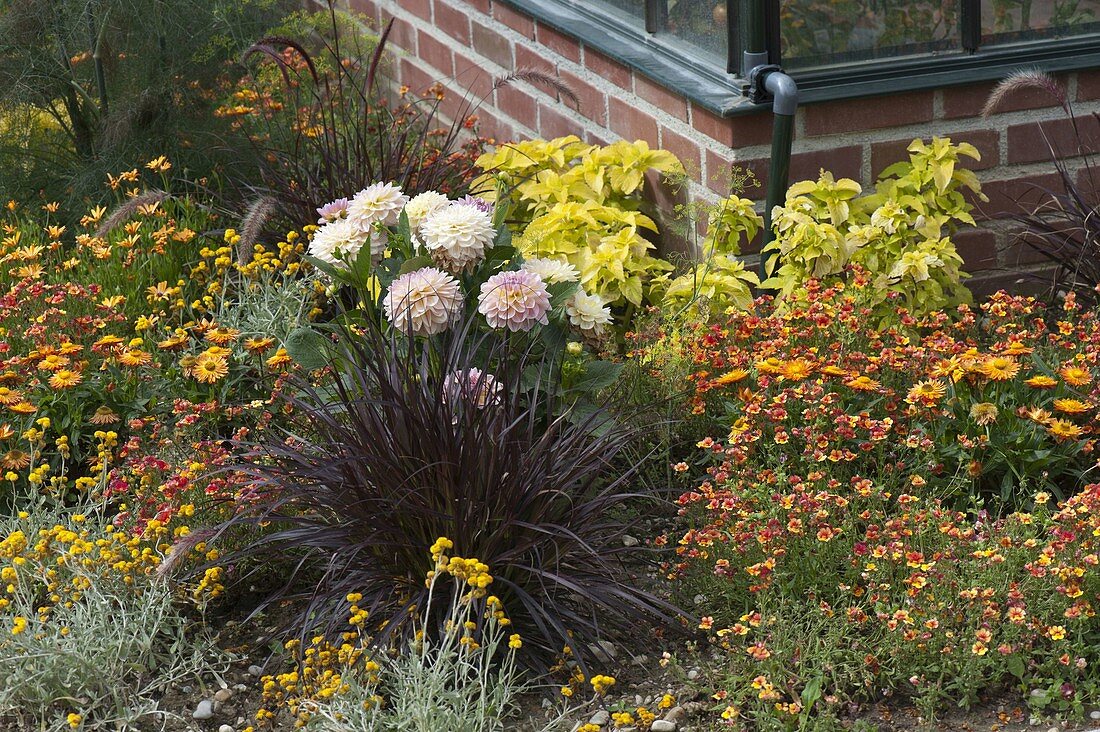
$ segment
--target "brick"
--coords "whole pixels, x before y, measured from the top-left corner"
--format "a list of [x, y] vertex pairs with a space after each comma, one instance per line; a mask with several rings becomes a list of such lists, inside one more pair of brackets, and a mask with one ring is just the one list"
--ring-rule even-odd
[[[577, 110], [580, 114], [602, 126], [607, 126], [607, 117], [606, 110], [607, 98], [603, 92], [583, 79], [568, 71], [562, 70], [560, 74], [560, 79], [576, 96], [579, 103]], [[560, 95], [559, 100], [565, 105], [570, 106], [571, 104], [564, 95]]]
[[[735, 190], [730, 188], [733, 181], [733, 173], [736, 169], [740, 176], [747, 172], [751, 172], [756, 176], [756, 171], [752, 169], [753, 161], [738, 161], [731, 157], [708, 148], [705, 152], [707, 180], [703, 181], [705, 185], [721, 197], [726, 197], [732, 193], [756, 201], [765, 198], [765, 189], [761, 181], [757, 179], [760, 185], [753, 185], [754, 179], [745, 180], [745, 186]], [[754, 161], [761, 167], [766, 165], [766, 161]]]
[[593, 49], [586, 46], [584, 56], [585, 66], [599, 76], [624, 89], [631, 90], [632, 74], [628, 68]]
[[456, 82], [469, 91], [478, 99], [487, 99], [491, 96], [494, 79], [492, 74], [484, 68], [484, 64], [464, 54], [460, 51], [455, 51], [453, 55], [454, 61], [454, 72]]
[[537, 105], [535, 99], [525, 92], [513, 86], [502, 86], [496, 90], [496, 106], [500, 112], [513, 119], [520, 124], [533, 130], [537, 130]]
[[417, 32], [413, 25], [401, 19], [393, 19], [393, 24], [388, 37], [388, 43], [392, 43], [397, 47], [405, 50], [413, 55], [417, 55]]
[[640, 75], [636, 75], [635, 82], [635, 91], [638, 96], [663, 111], [678, 119], [686, 122], [688, 118], [688, 104], [685, 98], [650, 80]]
[[365, 16], [376, 23], [378, 18], [378, 8], [374, 0], [350, 0], [349, 6], [353, 12], [361, 14]]
[[[835, 179], [849, 178], [859, 182], [862, 177], [863, 150], [861, 146], [848, 146], [817, 151], [796, 152], [792, 155], [788, 180], [788, 185], [804, 180], [817, 180], [822, 170], [832, 173]], [[753, 173], [761, 185], [757, 188], [751, 188], [743, 195], [754, 200], [765, 199], [770, 169], [770, 159], [764, 158], [742, 162], [744, 168]]]
[[426, 21], [431, 21], [432, 15], [431, 0], [401, 0], [400, 6], [402, 10], [406, 10], [421, 18]]
[[656, 146], [658, 137], [658, 127], [655, 119], [645, 112], [636, 108], [633, 104], [618, 97], [609, 97], [609, 114], [608, 125], [613, 132], [630, 141], [639, 140], [644, 140], [652, 146]]
[[512, 29], [529, 39], [535, 39], [535, 22], [528, 16], [520, 13], [504, 4], [498, 2], [493, 4], [492, 9], [492, 13], [493, 17]]
[[1100, 99], [1100, 71], [1094, 70], [1078, 71], [1077, 80], [1077, 101], [1088, 101]]
[[547, 104], [540, 102], [538, 105], [539, 113], [538, 133], [544, 138], [549, 139], [566, 136], [578, 133], [579, 124], [560, 112], [560, 108], [553, 104]]
[[584, 130], [583, 134], [573, 133], [578, 135], [583, 141], [590, 145], [596, 145], [602, 147], [609, 145], [613, 141], [609, 135], [609, 131], [605, 129], [597, 128]]
[[452, 52], [448, 46], [420, 30], [417, 37], [418, 53], [419, 58], [443, 74], [449, 76], [455, 74], [454, 61]]
[[542, 23], [536, 23], [536, 37], [539, 45], [543, 46], [571, 61], [580, 62], [580, 44], [573, 38], [561, 33], [553, 28]]
[[971, 228], [965, 231], [961, 231], [950, 237], [956, 246], [958, 252], [965, 262], [964, 270], [972, 273], [976, 271], [983, 270], [996, 266], [997, 262], [997, 241], [995, 233], [985, 230]]
[[[980, 116], [989, 97], [998, 82], [993, 81], [961, 86], [943, 88], [943, 119], [954, 119]], [[1055, 106], [1059, 103], [1048, 93], [1042, 90], [1029, 88], [1017, 91], [1004, 98], [997, 108], [997, 113], [1002, 113]], [[1059, 80], [1064, 84], [1064, 78]]]
[[548, 59], [545, 53], [538, 47], [533, 44], [515, 44], [514, 48], [515, 64], [515, 70], [535, 70], [552, 75], [557, 75], [557, 66], [552, 60]]
[[[946, 134], [955, 143], [967, 142], [975, 146], [982, 157], [978, 162], [966, 156], [961, 157], [961, 166], [973, 170], [984, 170], [997, 166], [999, 162], [999, 133], [992, 130], [975, 130], [960, 132], [953, 132]], [[871, 172], [873, 178], [877, 178], [884, 169], [895, 163], [908, 160], [909, 156], [907, 149], [913, 138], [906, 138], [893, 141], [874, 143], [871, 148]]]
[[931, 91], [922, 91], [880, 97], [831, 101], [804, 107], [805, 121], [805, 134], [812, 136], [835, 134], [849, 134], [856, 131], [895, 127], [930, 122], [933, 118], [933, 97]]
[[656, 171], [650, 170], [645, 175], [643, 197], [652, 207], [661, 235], [657, 243], [657, 255], [665, 257], [671, 253], [685, 254], [692, 251], [691, 236], [691, 222], [679, 214], [689, 202], [687, 186], [666, 180], [664, 176]]
[[514, 62], [512, 54], [512, 45], [509, 39], [492, 29], [474, 20], [472, 24], [472, 47], [475, 52], [491, 60], [492, 62], [510, 72], [514, 67]]
[[438, 0], [435, 3], [435, 26], [463, 44], [469, 45], [471, 40], [469, 19], [466, 13]]
[[1029, 209], [1047, 198], [1048, 194], [1044, 193], [1044, 189], [1060, 192], [1064, 190], [1057, 173], [1047, 173], [993, 181], [983, 181], [981, 190], [989, 198], [989, 202], [976, 202], [977, 214], [984, 218], [993, 218], [1006, 213], [1019, 212], [1022, 206]]
[[401, 60], [400, 65], [400, 73], [401, 83], [409, 87], [413, 94], [421, 94], [427, 90], [437, 80], [427, 73], [422, 69], [419, 61], [411, 61], [406, 58]]
[[1059, 157], [1073, 157], [1097, 151], [1100, 147], [1100, 120], [1093, 116], [1082, 116], [1077, 121], [1079, 136], [1075, 133], [1072, 121], [1068, 119], [1056, 119], [1010, 126], [1006, 130], [1007, 160], [1010, 164], [1045, 161], [1051, 160], [1051, 147]]
[[1040, 295], [1046, 292], [1048, 288], [1044, 281], [1033, 273], [1026, 273], [998, 270], [991, 270], [981, 276], [973, 278], [965, 282], [977, 298], [984, 297], [1005, 289], [1010, 295]]
[[465, 3], [481, 13], [487, 15], [491, 14], [491, 4], [490, 0], [464, 0]]
[[772, 115], [763, 113], [741, 115], [729, 117], [721, 117], [693, 104], [691, 110], [691, 119], [693, 128], [700, 132], [730, 148], [738, 148], [769, 144], [772, 132]]
[[477, 111], [477, 130], [480, 135], [493, 139], [497, 143], [504, 143], [517, 139], [515, 128], [492, 110], [483, 107]]
[[1007, 233], [1008, 246], [1004, 250], [1002, 256], [1003, 265], [1010, 268], [1019, 267], [1024, 267], [1036, 264], [1049, 263], [1050, 259], [1042, 252], [1051, 248], [1052, 243], [1038, 237], [1024, 235], [1020, 227], [1015, 227]]
[[699, 145], [695, 142], [663, 125], [660, 129], [660, 147], [674, 154], [682, 163], [689, 178], [697, 182], [702, 182], [701, 153]]

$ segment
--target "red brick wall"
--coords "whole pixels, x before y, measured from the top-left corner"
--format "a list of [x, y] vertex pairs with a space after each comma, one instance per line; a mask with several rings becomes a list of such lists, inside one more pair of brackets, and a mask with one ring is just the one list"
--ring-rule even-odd
[[[712, 201], [728, 191], [731, 165], [753, 170], [762, 183], [744, 194], [758, 200], [764, 195], [770, 151], [771, 117], [767, 112], [721, 118], [595, 50], [495, 0], [348, 0], [352, 8], [379, 22], [396, 19], [392, 39], [404, 52], [398, 64], [402, 82], [417, 90], [439, 80], [452, 89], [488, 95], [479, 112], [482, 132], [499, 140], [574, 134], [591, 143], [605, 143], [621, 138], [645, 140], [679, 155], [690, 175], [689, 200]], [[1036, 92], [1018, 93], [991, 119], [979, 117], [992, 82], [902, 94], [804, 105], [798, 110], [791, 179], [815, 178], [821, 167], [870, 187], [882, 168], [904, 158], [906, 145], [915, 137], [947, 136], [974, 144], [983, 158], [973, 165], [991, 202], [982, 205], [982, 227], [955, 236], [970, 271], [982, 273], [977, 290], [1008, 284], [1018, 279], [1018, 267], [1036, 263], [1033, 253], [1011, 247], [1011, 233], [995, 216], [1013, 207], [1016, 198], [1035, 195], [1029, 184], [1053, 185], [1054, 179], [1038, 123], [1044, 121], [1048, 135], [1065, 150], [1071, 150], [1068, 126], [1054, 100]], [[1100, 144], [1100, 124], [1090, 113], [1100, 110], [1100, 70], [1062, 75], [1088, 139]], [[518, 69], [536, 69], [557, 76], [575, 92], [580, 104], [575, 106], [548, 89], [519, 82], [491, 91], [491, 80]]]

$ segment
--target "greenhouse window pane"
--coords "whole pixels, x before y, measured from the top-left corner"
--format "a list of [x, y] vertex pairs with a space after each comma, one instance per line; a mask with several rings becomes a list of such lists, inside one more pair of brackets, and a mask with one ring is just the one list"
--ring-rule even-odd
[[657, 11], [665, 15], [664, 24], [658, 17], [658, 33], [666, 42], [678, 44], [723, 60], [727, 53], [727, 21], [729, 10], [726, 0], [667, 0], [667, 4]]
[[596, 2], [574, 3], [580, 5], [585, 5], [603, 11], [628, 27], [640, 29], [644, 28], [645, 22], [645, 0], [597, 0]]
[[959, 50], [959, 3], [955, 0], [943, 0], [939, 2], [900, 2], [893, 0], [880, 0], [876, 2], [852, 2], [845, 0], [782, 0], [781, 15], [784, 64], [792, 68], [802, 68], [917, 54], [934, 54]]
[[987, 0], [982, 7], [982, 45], [1008, 43], [1018, 41], [1054, 38], [1100, 31], [1100, 0]]

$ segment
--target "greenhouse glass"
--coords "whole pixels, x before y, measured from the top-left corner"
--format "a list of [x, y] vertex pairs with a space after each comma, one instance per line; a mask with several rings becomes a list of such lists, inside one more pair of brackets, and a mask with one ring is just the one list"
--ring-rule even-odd
[[[772, 29], [778, 29], [782, 66], [797, 80], [805, 102], [926, 88], [998, 78], [1022, 66], [1060, 71], [1100, 66], [1100, 0], [868, 0], [767, 0]], [[744, 40], [738, 19], [746, 16], [747, 0], [503, 0], [520, 10], [631, 67], [713, 111], [726, 114], [749, 110], [740, 96], [742, 80], [738, 77]]]

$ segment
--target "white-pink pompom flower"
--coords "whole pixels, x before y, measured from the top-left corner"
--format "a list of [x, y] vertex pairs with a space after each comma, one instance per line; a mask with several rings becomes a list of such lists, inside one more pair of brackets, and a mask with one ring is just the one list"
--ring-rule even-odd
[[464, 299], [458, 281], [447, 273], [432, 267], [426, 267], [399, 276], [392, 282], [383, 302], [383, 306], [387, 319], [399, 330], [407, 334], [418, 335], [433, 335], [444, 332], [462, 313]]
[[550, 309], [549, 294], [541, 277], [533, 272], [520, 270], [500, 272], [489, 278], [481, 287], [478, 309], [492, 328], [504, 328], [511, 331], [528, 331], [537, 323], [548, 324], [547, 314]]
[[420, 225], [419, 232], [420, 238], [435, 262], [450, 270], [460, 270], [473, 266], [482, 259], [487, 248], [491, 247], [495, 235], [491, 215], [474, 206], [459, 204], [452, 204], [426, 216]]
[[386, 183], [375, 183], [359, 192], [352, 198], [347, 207], [347, 218], [364, 233], [368, 232], [377, 224], [391, 226], [397, 223], [400, 213], [409, 200], [400, 187], [388, 182]]
[[465, 371], [456, 371], [446, 377], [444, 384], [444, 396], [446, 400], [463, 401], [468, 401], [478, 408], [483, 408], [489, 404], [494, 404], [500, 401], [503, 386], [494, 376], [475, 367], [471, 367]]

